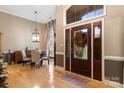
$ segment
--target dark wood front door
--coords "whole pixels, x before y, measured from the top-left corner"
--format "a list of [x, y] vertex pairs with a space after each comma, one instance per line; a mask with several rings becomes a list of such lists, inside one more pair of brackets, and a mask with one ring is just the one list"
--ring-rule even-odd
[[93, 23], [93, 78], [100, 81], [102, 80], [102, 21], [97, 22]]
[[72, 28], [71, 31], [71, 71], [75, 73], [84, 75], [85, 76], [91, 77], [91, 24], [88, 24], [84, 25]]

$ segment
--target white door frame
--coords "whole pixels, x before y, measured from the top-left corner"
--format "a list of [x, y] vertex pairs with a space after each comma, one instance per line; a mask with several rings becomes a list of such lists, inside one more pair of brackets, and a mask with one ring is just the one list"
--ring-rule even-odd
[[[104, 74], [105, 76], [104, 69], [104, 17], [103, 16], [98, 18], [97, 18], [85, 21], [76, 22], [76, 23], [69, 25], [65, 26], [64, 29], [64, 70], [65, 68], [65, 31], [66, 29], [70, 29], [70, 34], [71, 32], [71, 28], [74, 27], [87, 24], [90, 23], [91, 23], [91, 28], [93, 28], [93, 23], [95, 22], [102, 21], [102, 80], [103, 82], [105, 77]], [[93, 29], [91, 29], [91, 36], [92, 34], [91, 39], [91, 48], [92, 46], [91, 53], [91, 78], [93, 78]], [[70, 61], [70, 71], [71, 69], [71, 59]], [[71, 52], [70, 54], [70, 59], [71, 57]]]

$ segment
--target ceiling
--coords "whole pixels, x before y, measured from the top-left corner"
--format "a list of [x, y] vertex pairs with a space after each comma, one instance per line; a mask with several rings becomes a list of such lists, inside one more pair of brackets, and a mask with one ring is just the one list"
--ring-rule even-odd
[[50, 19], [55, 19], [56, 15], [56, 5], [0, 5], [0, 11], [1, 11], [14, 15], [24, 18], [34, 21], [35, 21], [35, 13], [33, 12], [37, 11], [38, 12], [37, 15], [37, 22], [44, 23], [48, 22]]

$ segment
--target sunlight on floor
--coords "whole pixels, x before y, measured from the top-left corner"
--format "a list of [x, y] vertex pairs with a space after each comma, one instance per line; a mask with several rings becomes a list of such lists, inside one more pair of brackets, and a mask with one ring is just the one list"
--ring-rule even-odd
[[50, 80], [49, 78], [50, 87], [54, 88], [55, 87], [54, 84], [54, 62], [55, 61], [51, 60], [49, 66], [49, 74], [50, 78], [49, 76]]
[[41, 88], [37, 85], [36, 85], [32, 88]]

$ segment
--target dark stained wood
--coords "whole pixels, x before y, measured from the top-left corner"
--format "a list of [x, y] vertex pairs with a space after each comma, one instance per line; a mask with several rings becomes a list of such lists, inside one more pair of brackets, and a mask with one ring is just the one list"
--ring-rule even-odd
[[68, 71], [70, 71], [70, 59], [68, 58], [66, 58], [66, 64], [65, 69]]
[[[85, 75], [83, 76], [91, 77], [91, 24], [87, 24], [85, 25], [80, 26], [76, 27], [73, 27], [71, 31], [71, 71], [75, 73]], [[86, 60], [82, 59], [74, 58], [74, 32], [82, 29], [84, 29], [87, 28], [88, 30], [88, 59]]]
[[[102, 22], [100, 21], [98, 22], [93, 23], [93, 74], [94, 72], [93, 77], [93, 78], [100, 81], [102, 80]], [[95, 38], [95, 27], [97, 27], [101, 29], [100, 33], [100, 37], [99, 38]]]
[[66, 29], [65, 32], [65, 40], [66, 38], [65, 45], [66, 43], [65, 47], [66, 45], [65, 50], [66, 53], [65, 54], [66, 57], [65, 62], [65, 69], [68, 71], [70, 71], [70, 43], [71, 45], [70, 40], [70, 29]]
[[17, 63], [23, 60], [22, 53], [21, 51], [16, 51], [14, 52], [15, 58], [15, 62], [17, 62]]

